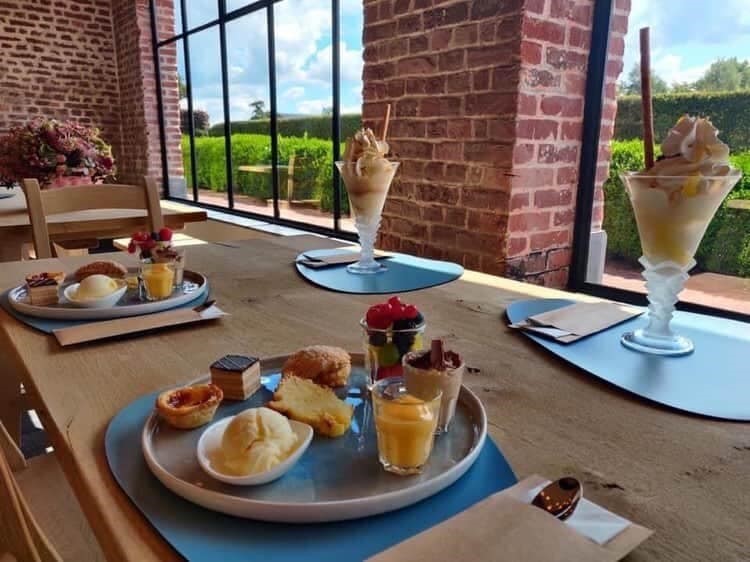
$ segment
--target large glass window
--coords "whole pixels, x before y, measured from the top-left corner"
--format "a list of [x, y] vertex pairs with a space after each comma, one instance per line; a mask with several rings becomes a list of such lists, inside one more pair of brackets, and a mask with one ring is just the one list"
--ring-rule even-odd
[[[591, 177], [581, 178], [580, 196], [594, 194], [592, 209], [578, 209], [579, 235], [591, 233], [587, 253], [578, 246], [572, 282], [574, 288], [624, 300], [645, 301], [645, 283], [639, 261], [642, 251], [632, 206], [620, 176], [624, 172], [644, 169], [644, 156], [641, 109], [639, 29], [650, 27], [652, 86], [656, 156], [660, 154], [660, 144], [669, 130], [684, 113], [709, 117], [720, 132], [719, 138], [730, 146], [732, 165], [742, 170], [743, 176], [710, 222], [695, 256], [696, 265], [679, 298], [685, 308], [739, 315], [750, 314], [750, 170], [750, 137], [745, 117], [750, 113], [750, 30], [742, 18], [735, 17], [742, 6], [740, 1], [725, 0], [696, 18], [684, 12], [682, 0], [665, 0], [656, 3], [645, 0], [633, 0], [628, 14], [625, 3], [614, 2], [609, 23], [609, 59], [606, 73], [589, 68], [589, 80], [597, 80], [602, 92], [602, 140], [608, 139], [607, 128], [613, 129], [613, 138], [598, 151], [599, 178], [595, 178], [596, 160], [589, 168]], [[602, 49], [608, 19], [601, 17], [594, 28], [592, 50]], [[681, 244], [665, 232], [658, 242], [666, 247]], [[600, 100], [589, 97], [586, 104], [590, 116]], [[616, 92], [616, 114], [611, 98], [611, 92]], [[617, 66], [623, 67], [619, 76], [612, 75]], [[602, 173], [609, 160], [608, 176]], [[598, 152], [583, 148], [582, 154]]]
[[[342, 140], [359, 126], [362, 95], [362, 0], [202, 0], [175, 0], [170, 10], [157, 3], [158, 60], [162, 61], [168, 49], [175, 53], [176, 68], [161, 68], [162, 104], [161, 119], [165, 129], [164, 139], [167, 196], [276, 222], [317, 230], [347, 234], [354, 231], [348, 212], [348, 203], [333, 162], [341, 154]], [[176, 96], [179, 101], [182, 140], [177, 144], [177, 134], [171, 134], [168, 119]], [[182, 167], [174, 164], [177, 147], [182, 157]], [[179, 92], [172, 95], [176, 83]]]

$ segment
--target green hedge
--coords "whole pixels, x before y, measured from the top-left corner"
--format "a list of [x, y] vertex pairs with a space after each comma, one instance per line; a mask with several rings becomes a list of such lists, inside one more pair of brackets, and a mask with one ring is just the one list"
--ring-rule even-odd
[[[687, 113], [697, 115], [709, 116], [714, 124], [720, 131], [722, 140], [730, 146], [733, 152], [750, 149], [750, 90], [737, 92], [699, 92], [660, 94], [653, 95], [655, 137], [659, 142], [682, 114]], [[617, 118], [615, 124], [615, 139], [622, 140], [637, 138], [642, 138], [641, 100], [639, 96], [625, 96], [618, 98]]]
[[[627, 194], [619, 177], [620, 172], [643, 169], [644, 159], [642, 143], [636, 140], [626, 141], [613, 141], [609, 177], [604, 185], [605, 206], [603, 228], [607, 233], [607, 255], [635, 264], [642, 253], [635, 220]], [[725, 201], [710, 224], [696, 255], [698, 266], [705, 271], [750, 277], [750, 211], [729, 208]], [[737, 198], [750, 199], [750, 151], [731, 156], [733, 165], [743, 170], [743, 177], [729, 195], [728, 200]]]
[[[319, 199], [321, 210], [328, 212], [333, 211], [333, 159], [331, 142], [319, 139], [294, 137], [278, 137], [279, 162], [283, 164], [288, 162], [291, 155], [295, 154], [294, 181], [294, 199]], [[270, 164], [271, 160], [270, 138], [266, 135], [236, 134], [232, 136], [232, 176], [235, 193], [246, 195], [263, 200], [272, 198], [271, 175], [238, 171], [239, 166], [247, 165]], [[220, 192], [226, 191], [225, 137], [202, 137], [195, 139], [196, 167], [198, 187]], [[192, 185], [189, 144], [189, 137], [184, 136], [182, 140], [182, 153], [187, 185]], [[280, 189], [281, 198], [285, 195], [286, 184], [282, 175]], [[344, 196], [341, 209], [348, 213], [348, 202]]]
[[[309, 137], [321, 139], [332, 139], [331, 115], [321, 115], [278, 119], [277, 124], [279, 135], [290, 137]], [[252, 120], [230, 122], [232, 135], [244, 133], [249, 134], [270, 135], [270, 121], [266, 119]], [[361, 114], [356, 114], [340, 115], [341, 133], [342, 139], [352, 136], [361, 125]], [[209, 136], [224, 136], [224, 123], [219, 123], [209, 129]]]

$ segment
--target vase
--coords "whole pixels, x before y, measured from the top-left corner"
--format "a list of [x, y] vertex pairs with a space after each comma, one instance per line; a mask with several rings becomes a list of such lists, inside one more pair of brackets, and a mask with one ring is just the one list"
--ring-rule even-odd
[[89, 185], [93, 183], [90, 176], [82, 176], [73, 175], [69, 176], [55, 176], [45, 187], [45, 189], [55, 189], [78, 186]]
[[649, 176], [633, 173], [621, 174], [633, 208], [643, 253], [639, 261], [644, 267], [643, 276], [646, 280], [648, 307], [648, 322], [646, 326], [624, 334], [620, 341], [626, 347], [647, 354], [666, 356], [677, 356], [689, 354], [694, 350], [694, 344], [689, 338], [675, 333], [670, 325], [679, 295], [689, 277], [689, 272], [696, 264], [694, 257], [708, 226], [722, 202], [742, 175], [738, 170], [731, 170], [727, 176]]

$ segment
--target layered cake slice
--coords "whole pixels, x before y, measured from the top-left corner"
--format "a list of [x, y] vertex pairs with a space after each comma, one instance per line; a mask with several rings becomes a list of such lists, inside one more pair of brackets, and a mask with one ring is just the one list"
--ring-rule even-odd
[[258, 358], [239, 355], [226, 355], [213, 363], [210, 367], [211, 377], [211, 382], [223, 390], [225, 398], [236, 400], [245, 400], [259, 389], [261, 373], [260, 362]]
[[26, 276], [26, 288], [31, 304], [38, 306], [46, 306], [59, 303], [59, 288], [65, 278], [64, 272], [43, 272], [36, 274]]

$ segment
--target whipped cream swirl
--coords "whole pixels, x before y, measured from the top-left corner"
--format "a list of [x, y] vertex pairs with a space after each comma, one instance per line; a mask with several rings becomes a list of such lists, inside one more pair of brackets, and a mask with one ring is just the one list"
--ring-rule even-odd
[[669, 132], [662, 144], [662, 155], [650, 169], [643, 171], [640, 175], [655, 176], [685, 176], [690, 175], [713, 176], [728, 176], [734, 171], [729, 161], [729, 147], [718, 139], [718, 131], [707, 118], [694, 117], [687, 115], [683, 115]]
[[383, 140], [378, 140], [373, 132], [370, 128], [363, 128], [356, 132], [354, 136], [346, 140], [346, 145], [343, 157], [345, 161], [355, 163], [355, 172], [357, 176], [372, 175], [387, 169], [390, 164], [385, 156], [389, 151], [389, 146], [387, 142]]

